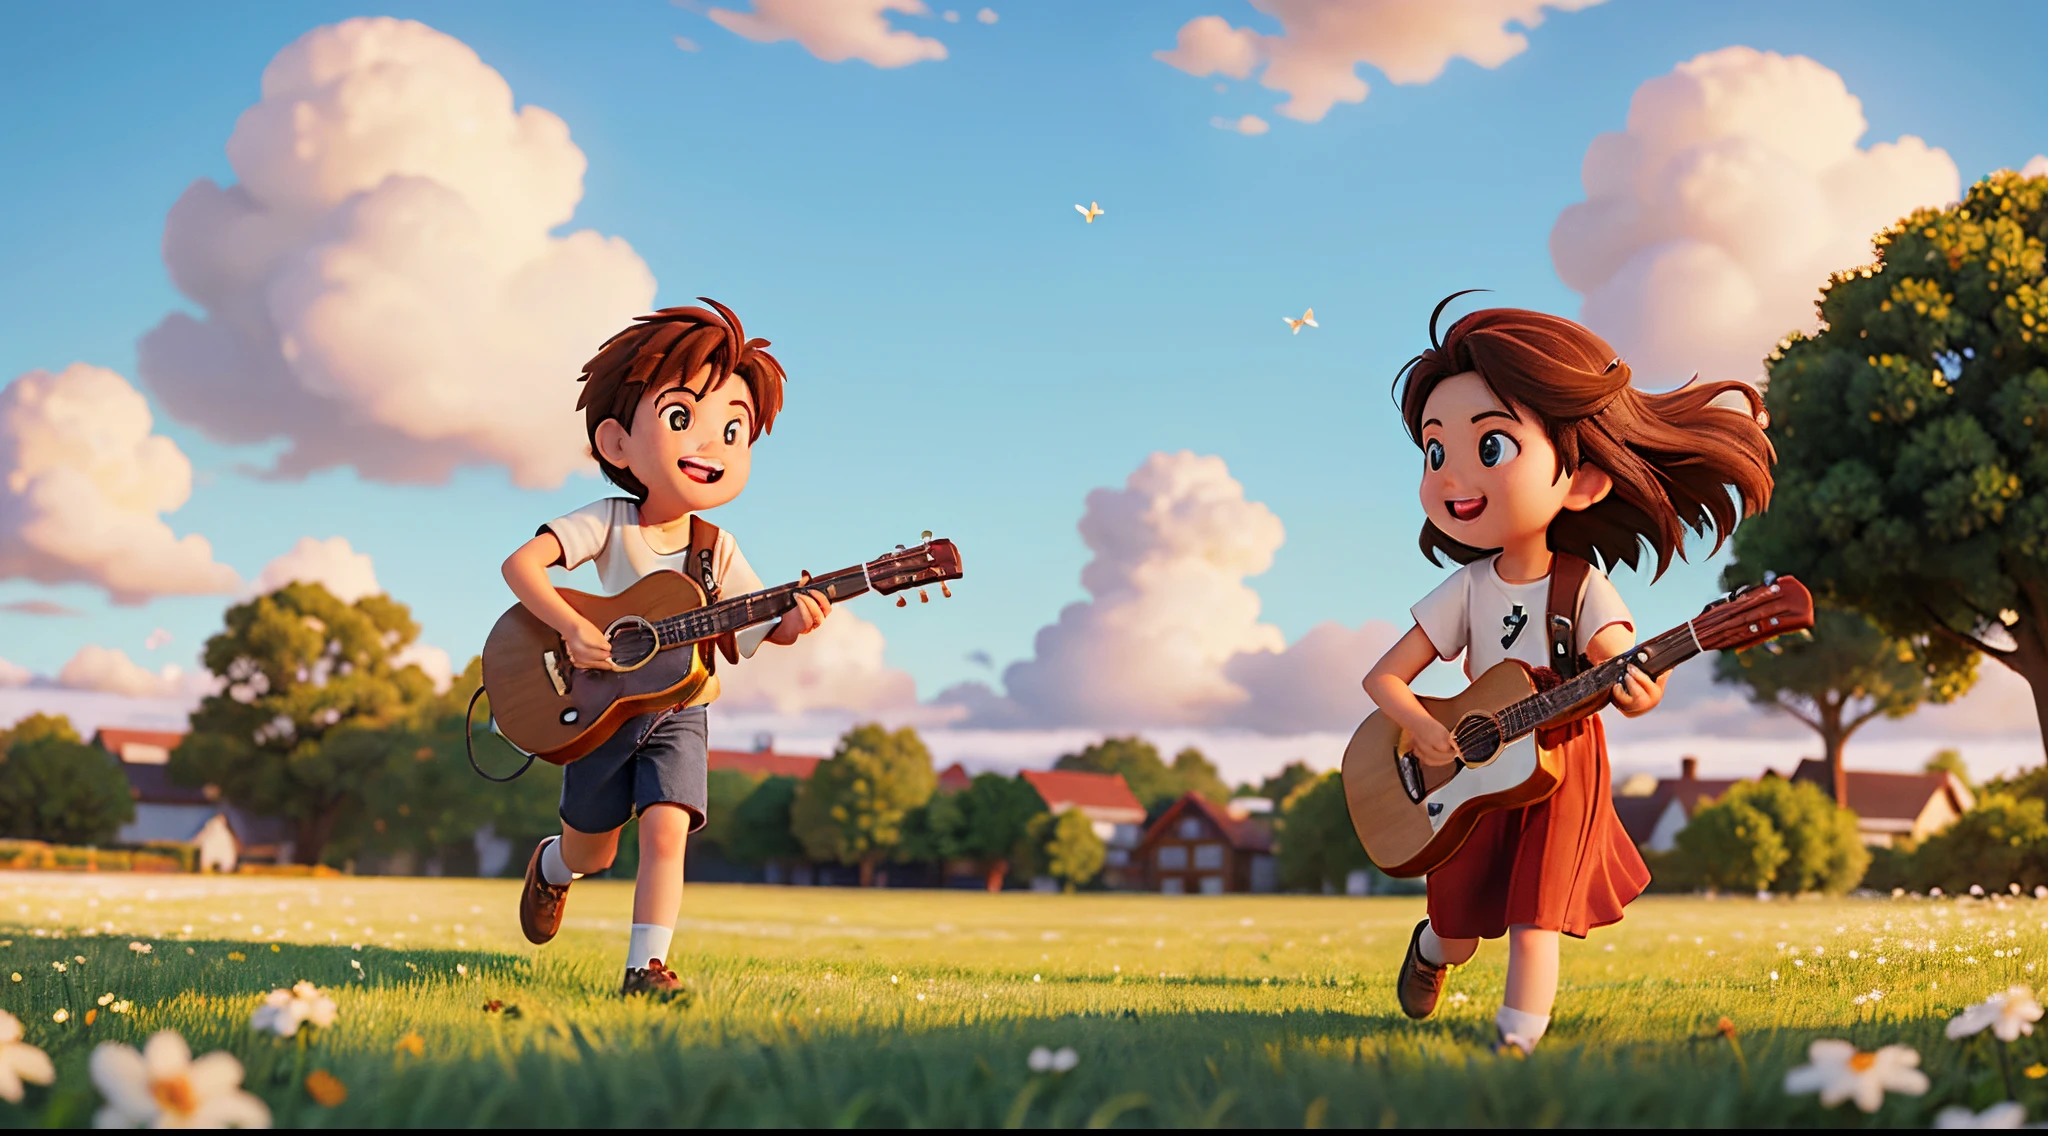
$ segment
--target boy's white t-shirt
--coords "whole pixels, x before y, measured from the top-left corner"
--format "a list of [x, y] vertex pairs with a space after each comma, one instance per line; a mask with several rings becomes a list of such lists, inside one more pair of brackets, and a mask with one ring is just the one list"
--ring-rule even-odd
[[[555, 535], [563, 550], [563, 568], [572, 569], [593, 561], [602, 587], [609, 594], [618, 594], [656, 570], [674, 570], [695, 581], [698, 577], [689, 562], [690, 517], [658, 529], [641, 526], [638, 502], [627, 498], [605, 498], [547, 523], [544, 528]], [[731, 533], [721, 529], [714, 547], [713, 569], [721, 600], [761, 590], [764, 585], [744, 557]], [[750, 658], [775, 625], [774, 621], [741, 630], [736, 637], [740, 655]], [[689, 705], [705, 705], [717, 698], [718, 684], [715, 676]]]
[[[1546, 624], [1549, 577], [1514, 585], [1501, 579], [1496, 568], [1497, 554], [1463, 566], [1411, 608], [1411, 614], [1443, 661], [1453, 661], [1463, 652], [1466, 677], [1473, 678], [1507, 658], [1515, 658], [1533, 667], [1551, 665]], [[1598, 567], [1590, 565], [1576, 624], [1576, 650], [1583, 653], [1599, 631], [1615, 623], [1634, 631], [1633, 618], [1610, 581]]]

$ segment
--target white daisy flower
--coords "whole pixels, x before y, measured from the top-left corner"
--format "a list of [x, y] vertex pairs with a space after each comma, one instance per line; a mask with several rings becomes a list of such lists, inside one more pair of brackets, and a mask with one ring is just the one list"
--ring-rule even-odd
[[293, 1037], [305, 1023], [321, 1028], [331, 1027], [339, 1013], [335, 1002], [310, 982], [300, 981], [289, 989], [274, 989], [253, 1012], [250, 1027], [259, 1032], [272, 1032], [281, 1037]]
[[1869, 1114], [1881, 1107], [1886, 1091], [1918, 1096], [1929, 1090], [1929, 1078], [1918, 1069], [1920, 1055], [1910, 1047], [1890, 1044], [1874, 1052], [1863, 1052], [1844, 1039], [1815, 1040], [1809, 1047], [1809, 1063], [1789, 1070], [1784, 1083], [1785, 1091], [1792, 1094], [1819, 1093], [1820, 1103], [1830, 1108], [1852, 1098], [1859, 1109]]
[[1953, 1106], [1944, 1109], [1936, 1116], [1933, 1127], [1937, 1129], [2017, 1129], [2025, 1126], [2026, 1107], [2018, 1102], [2008, 1101], [1991, 1106], [1978, 1114], [1965, 1107]]
[[2002, 1041], [2011, 1042], [2023, 1034], [2030, 1035], [2034, 1030], [2034, 1023], [2043, 1018], [2043, 1009], [2028, 986], [2014, 986], [1966, 1009], [1948, 1023], [1945, 1032], [1950, 1039], [1957, 1039], [1979, 1033], [1988, 1028]]
[[1063, 1047], [1056, 1051], [1040, 1046], [1034, 1048], [1028, 1056], [1027, 1064], [1031, 1071], [1037, 1073], [1065, 1073], [1078, 1065], [1078, 1055], [1072, 1047]]
[[19, 1020], [12, 1014], [0, 1010], [0, 1098], [12, 1103], [20, 1103], [24, 1095], [24, 1082], [47, 1085], [54, 1081], [54, 1066], [43, 1050], [22, 1041], [23, 1029]]
[[260, 1099], [241, 1089], [244, 1068], [236, 1058], [226, 1052], [215, 1052], [194, 1060], [185, 1041], [176, 1031], [164, 1030], [150, 1038], [142, 1052], [120, 1043], [103, 1043], [94, 1049], [90, 1062], [91, 1078], [107, 1102], [95, 1117], [95, 1127], [223, 1127], [270, 1128], [272, 1115]]

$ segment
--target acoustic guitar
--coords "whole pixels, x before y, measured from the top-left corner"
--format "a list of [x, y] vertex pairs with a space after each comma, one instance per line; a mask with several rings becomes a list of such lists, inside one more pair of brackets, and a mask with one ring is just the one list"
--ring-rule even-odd
[[1455, 697], [1418, 699], [1431, 716], [1448, 727], [1460, 752], [1457, 760], [1441, 766], [1424, 764], [1411, 750], [1411, 736], [1382, 712], [1375, 712], [1356, 731], [1343, 756], [1342, 776], [1350, 817], [1370, 859], [1391, 877], [1425, 875], [1452, 857], [1486, 813], [1536, 804], [1556, 791], [1563, 775], [1560, 755], [1535, 743], [1538, 729], [1594, 714], [1605, 705], [1631, 663], [1654, 678], [1706, 650], [1740, 650], [1813, 626], [1812, 600], [1808, 590], [1793, 577], [1766, 577], [1766, 583], [1743, 588], [1708, 606], [1697, 617], [1550, 688], [1542, 690], [1531, 667], [1513, 658], [1494, 665]]
[[611, 666], [607, 669], [572, 668], [562, 636], [519, 604], [507, 609], [494, 626], [482, 651], [483, 692], [488, 695], [497, 731], [521, 751], [556, 764], [566, 764], [590, 753], [625, 721], [638, 714], [688, 702], [712, 677], [714, 643], [722, 646], [728, 661], [736, 661], [730, 635], [772, 620], [795, 608], [799, 590], [816, 590], [836, 603], [870, 591], [886, 595], [918, 587], [922, 603], [930, 600], [924, 587], [935, 583], [950, 597], [946, 582], [963, 577], [960, 555], [954, 543], [925, 534], [925, 540], [859, 565], [709, 604], [700, 584], [680, 572], [662, 570], [650, 574], [616, 596], [596, 596], [563, 588], [559, 595], [609, 636]]

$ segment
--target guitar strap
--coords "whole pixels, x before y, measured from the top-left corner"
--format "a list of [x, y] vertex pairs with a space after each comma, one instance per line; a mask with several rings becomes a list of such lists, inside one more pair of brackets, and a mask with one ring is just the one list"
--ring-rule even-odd
[[1553, 553], [1553, 567], [1549, 580], [1546, 621], [1549, 634], [1549, 664], [1563, 680], [1575, 677], [1588, 664], [1585, 657], [1576, 647], [1576, 625], [1590, 571], [1590, 562], [1573, 554], [1558, 551]]
[[[716, 566], [717, 546], [721, 529], [694, 513], [691, 517], [688, 559], [690, 574], [703, 590], [707, 604], [715, 603], [721, 598]], [[717, 651], [712, 650], [708, 643], [701, 652], [707, 673], [715, 674], [717, 653], [724, 653], [728, 661], [738, 661], [735, 636], [725, 635], [716, 640]]]

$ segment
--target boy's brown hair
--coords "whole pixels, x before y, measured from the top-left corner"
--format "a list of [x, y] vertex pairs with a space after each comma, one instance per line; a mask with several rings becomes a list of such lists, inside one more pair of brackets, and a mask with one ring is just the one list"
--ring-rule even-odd
[[[1609, 567], [1620, 562], [1636, 568], [1643, 543], [1655, 550], [1659, 577], [1676, 554], [1683, 556], [1683, 526], [1702, 536], [1711, 527], [1717, 551], [1740, 518], [1768, 507], [1775, 451], [1764, 433], [1762, 396], [1745, 382], [1694, 382], [1664, 394], [1646, 393], [1631, 386], [1631, 369], [1604, 340], [1572, 320], [1533, 311], [1501, 308], [1476, 311], [1457, 320], [1438, 344], [1435, 324], [1447, 298], [1430, 320], [1432, 347], [1402, 367], [1399, 402], [1405, 426], [1419, 448], [1425, 403], [1436, 385], [1450, 376], [1474, 371], [1506, 405], [1535, 413], [1556, 449], [1560, 474], [1567, 477], [1588, 462], [1612, 476], [1614, 488], [1605, 499], [1582, 511], [1564, 511], [1550, 524], [1548, 546]], [[1499, 550], [1471, 548], [1425, 521], [1419, 546], [1434, 564], [1440, 551], [1459, 563], [1470, 563]], [[1742, 396], [1749, 413], [1713, 403], [1730, 391]]]
[[664, 390], [676, 383], [688, 384], [707, 364], [711, 371], [703, 390], [694, 392], [700, 400], [736, 374], [748, 385], [755, 409], [749, 444], [770, 430], [782, 404], [785, 373], [779, 362], [765, 351], [769, 340], [746, 339], [740, 320], [729, 308], [707, 297], [697, 297], [715, 311], [693, 306], [668, 308], [636, 318], [633, 325], [611, 337], [583, 367], [577, 410], [584, 411], [592, 455], [609, 481], [644, 501], [648, 491], [630, 471], [610, 464], [596, 449], [596, 432], [603, 421], [614, 418], [629, 431], [639, 403], [647, 392]]

